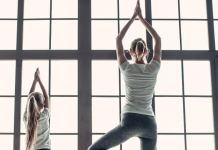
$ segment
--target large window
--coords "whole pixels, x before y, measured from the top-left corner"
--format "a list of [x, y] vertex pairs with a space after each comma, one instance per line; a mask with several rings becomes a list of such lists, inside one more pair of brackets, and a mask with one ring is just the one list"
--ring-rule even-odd
[[[8, 150], [25, 150], [25, 127], [22, 119], [27, 101], [27, 96], [34, 78], [35, 69], [40, 68], [41, 78], [50, 98], [50, 131], [53, 150], [65, 149], [74, 150], [83, 150], [119, 124], [121, 119], [121, 111], [125, 103], [125, 88], [122, 74], [119, 69], [116, 57], [116, 44], [115, 40], [118, 34], [132, 16], [136, 4], [136, 0], [53, 0], [0, 0], [0, 116], [2, 120], [0, 127], [0, 135], [1, 147]], [[162, 57], [161, 68], [159, 72], [152, 105], [158, 125], [158, 133], [157, 150], [218, 150], [218, 109], [217, 104], [218, 70], [218, 54], [217, 50], [218, 36], [218, 14], [216, 9], [218, 5], [218, 0], [140, 0], [143, 16], [154, 28], [160, 36], [162, 41]], [[126, 56], [131, 63], [131, 58], [128, 52], [132, 40], [140, 37], [145, 40], [152, 53], [154, 48], [154, 41], [139, 19], [135, 19], [122, 41]], [[115, 150], [140, 150], [140, 142], [138, 138], [133, 138], [111, 149]], [[35, 91], [42, 92], [38, 83]], [[148, 60], [151, 60], [151, 53]]]

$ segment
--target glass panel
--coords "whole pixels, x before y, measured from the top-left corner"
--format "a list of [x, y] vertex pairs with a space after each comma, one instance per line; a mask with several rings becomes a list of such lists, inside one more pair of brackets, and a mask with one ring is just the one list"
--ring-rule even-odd
[[218, 4], [218, 0], [212, 0], [213, 10], [213, 15], [214, 19], [218, 19], [218, 9], [217, 11]]
[[119, 98], [109, 98], [101, 97], [97, 98], [95, 97], [93, 98], [92, 99], [92, 132], [95, 133], [105, 133], [114, 128], [119, 124]]
[[209, 50], [208, 39], [208, 30], [207, 21], [181, 21], [182, 41], [182, 49], [185, 50]]
[[158, 132], [161, 133], [183, 133], [184, 131], [183, 112], [183, 98], [181, 97], [155, 97], [155, 110], [156, 118], [158, 126]]
[[[125, 50], [129, 50], [131, 45], [131, 43], [133, 40], [137, 38], [142, 38], [145, 42], [146, 40], [146, 29], [143, 25], [139, 20], [137, 21], [138, 20], [134, 21], [132, 25], [130, 27], [125, 36], [123, 40], [123, 46]], [[126, 21], [120, 21], [120, 30], [122, 30], [125, 25], [126, 25], [128, 21], [124, 20]], [[115, 44], [116, 46], [116, 43]]]
[[122, 150], [134, 150], [132, 149], [137, 150], [141, 150], [140, 146], [140, 142], [139, 138], [135, 137], [131, 138], [122, 144]]
[[214, 135], [187, 135], [187, 149], [190, 150], [215, 150], [215, 142]]
[[78, 0], [52, 0], [52, 17], [55, 18], [78, 18]]
[[0, 48], [2, 50], [16, 50], [16, 43], [17, 27], [17, 21], [13, 20], [0, 20]]
[[0, 133], [13, 133], [14, 131], [14, 98], [4, 97], [0, 97], [0, 117], [2, 121], [1, 120], [0, 127]]
[[121, 113], [123, 108], [124, 107], [126, 102], [125, 103], [126, 99], [127, 98], [123, 97], [121, 99]]
[[[184, 135], [158, 135], [157, 142], [157, 149], [160, 150], [185, 150], [184, 139]], [[170, 144], [166, 144], [169, 143], [170, 140]]]
[[[117, 18], [117, 0], [103, 0], [105, 1], [99, 0], [92, 0], [91, 3], [91, 14], [92, 18]], [[104, 35], [108, 35], [106, 34], [104, 33]]]
[[78, 107], [77, 98], [75, 97], [51, 97], [51, 116], [52, 114], [51, 121], [51, 126], [50, 132], [53, 133], [77, 133], [78, 131], [77, 127], [78, 121], [78, 117], [77, 119], [78, 113]]
[[109, 21], [103, 20], [105, 21], [92, 21], [92, 49], [97, 50], [103, 50], [101, 49], [110, 50], [115, 50], [116, 48], [116, 40], [115, 40], [118, 34], [118, 28], [117, 21]]
[[118, 95], [119, 93], [119, 82], [118, 65], [117, 61], [112, 61], [108, 60], [110, 61], [92, 61], [92, 95]]
[[[133, 16], [134, 10], [136, 6], [136, 2], [138, 1], [132, 0], [128, 0], [128, 2], [125, 0], [119, 0], [119, 4], [120, 10], [119, 8], [120, 12], [120, 18], [131, 18]], [[143, 0], [141, 0], [140, 3], [142, 14], [142, 15], [145, 19], [146, 16], [145, 11], [145, 1]]]
[[208, 61], [184, 61], [184, 76], [185, 94], [188, 95], [212, 95], [211, 91], [211, 81], [210, 66], [210, 62]]
[[[22, 74], [22, 95], [29, 95], [29, 92], [31, 88], [32, 84], [34, 80], [34, 74], [37, 68], [39, 68], [40, 73], [40, 77], [43, 84], [47, 91], [47, 92], [49, 91], [48, 87], [49, 79], [49, 61], [47, 60], [25, 60], [23, 61]], [[42, 93], [42, 91], [39, 84], [37, 82], [35, 91], [38, 92]]]
[[[20, 150], [25, 150], [26, 148], [26, 144], [25, 139], [26, 141], [26, 135], [20, 135]], [[53, 144], [53, 143], [52, 142], [52, 144]]]
[[1, 0], [0, 3], [0, 18], [17, 18], [17, 9], [18, 5], [16, 4], [18, 4], [18, 0]]
[[24, 25], [23, 40], [23, 48], [24, 50], [28, 49], [47, 49], [48, 51], [49, 47], [49, 20], [26, 20], [28, 21], [24, 21]]
[[77, 60], [52, 60], [51, 63], [51, 94], [54, 95], [77, 95], [78, 91], [77, 89], [78, 87], [78, 69]]
[[214, 32], [215, 36], [215, 42], [216, 50], [218, 50], [218, 21], [214, 21], [214, 30], [215, 34]]
[[0, 70], [2, 70], [0, 76], [0, 95], [15, 95], [15, 72], [16, 68], [15, 67], [16, 63], [15, 60], [6, 60], [2, 61], [1, 59], [0, 64]]
[[[151, 1], [152, 11], [152, 18], [167, 18], [178, 19], [178, 1], [176, 0], [153, 0], [155, 1]], [[153, 23], [152, 21], [152, 25], [153, 27]]]
[[213, 119], [213, 111], [212, 98], [194, 97], [187, 97], [185, 98], [186, 120], [186, 131], [190, 133], [212, 133], [214, 132]]
[[51, 49], [77, 49], [78, 37], [78, 29], [77, 24], [78, 26], [78, 21], [72, 20], [53, 20], [52, 23], [52, 32], [51, 45]]
[[1, 144], [1, 149], [6, 150], [13, 150], [14, 143], [13, 145], [14, 138], [13, 135], [0, 135], [0, 141], [2, 141]]
[[181, 61], [162, 61], [161, 63], [161, 67], [157, 77], [157, 82], [155, 88], [155, 95], [182, 95], [182, 78], [181, 73]]
[[[92, 143], [96, 142], [97, 140], [103, 136], [104, 135], [92, 135]], [[112, 148], [109, 149], [112, 150], [120, 150], [120, 145], [117, 146]]]
[[78, 150], [78, 136], [76, 135], [51, 135], [50, 138], [51, 138], [52, 146], [52, 150]]
[[186, 18], [197, 19], [207, 19], [206, 6], [207, 6], [206, 4], [206, 0], [180, 0], [180, 11], [181, 17], [182, 19]]
[[21, 133], [26, 133], [25, 125], [23, 121], [23, 117], [27, 103], [27, 97], [21, 97], [21, 115], [20, 119], [21, 129]]
[[38, 1], [30, 0], [25, 0], [24, 5], [24, 18], [50, 18], [50, 0], [36, 0]]
[[[161, 38], [161, 49], [164, 50], [180, 50], [180, 43], [179, 26], [179, 21], [152, 21], [152, 26], [157, 32]], [[154, 45], [155, 43], [153, 39], [153, 41], [153, 48], [154, 50]]]

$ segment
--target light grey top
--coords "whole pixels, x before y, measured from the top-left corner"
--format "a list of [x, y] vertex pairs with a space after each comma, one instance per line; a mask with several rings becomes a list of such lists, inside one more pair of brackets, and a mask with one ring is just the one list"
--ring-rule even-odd
[[152, 103], [152, 99], [157, 79], [157, 75], [159, 71], [160, 67], [160, 63], [155, 60], [153, 60], [148, 64], [139, 64], [135, 63], [131, 64], [127, 61], [123, 63], [120, 67], [120, 69], [122, 73], [124, 78], [126, 95], [125, 94], [126, 100], [125, 105], [122, 110], [121, 114], [126, 113], [137, 113], [147, 115], [154, 116], [153, 110], [151, 105]]
[[[45, 148], [50, 149], [51, 147], [50, 133], [49, 124], [49, 120], [50, 116], [51, 116], [48, 108], [44, 108], [43, 112], [40, 113], [40, 119], [39, 117], [37, 131], [38, 132], [37, 135], [36, 143], [33, 145], [31, 150], [35, 150]], [[23, 115], [23, 120], [25, 124], [25, 128], [27, 131], [27, 111], [25, 111]]]

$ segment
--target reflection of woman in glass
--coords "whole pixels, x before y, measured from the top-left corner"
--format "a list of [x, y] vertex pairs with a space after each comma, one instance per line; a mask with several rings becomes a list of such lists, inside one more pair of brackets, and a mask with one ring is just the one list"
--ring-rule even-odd
[[[116, 127], [107, 133], [92, 145], [89, 148], [89, 150], [104, 150], [109, 149], [122, 143], [133, 137], [139, 137], [141, 145], [141, 150], [154, 150], [156, 145], [157, 139], [157, 126], [151, 104], [152, 104], [152, 99], [157, 77], [158, 72], [160, 68], [161, 56], [161, 39], [154, 29], [150, 25], [148, 22], [143, 19], [139, 2], [138, 0], [133, 16], [125, 26], [119, 34], [116, 39], [117, 51], [117, 57], [121, 72], [123, 73], [125, 83], [126, 95], [126, 103], [122, 111], [121, 116], [121, 123]], [[153, 37], [155, 42], [154, 51], [154, 55], [152, 60], [150, 64], [145, 64], [144, 58], [148, 53], [148, 49], [145, 42], [141, 39], [136, 39], [131, 43], [130, 54], [134, 63], [130, 64], [125, 57], [122, 42], [122, 40], [126, 33], [128, 29], [133, 22], [137, 16], [142, 23]]]
[[[50, 140], [49, 120], [50, 116], [49, 107], [49, 97], [41, 81], [39, 69], [37, 67], [37, 69], [34, 76], [34, 80], [31, 88], [29, 93], [27, 102], [26, 109], [23, 116], [23, 120], [25, 124], [26, 130], [26, 150], [50, 150], [51, 143]], [[36, 85], [37, 81], [42, 89], [43, 95], [42, 94], [38, 92], [34, 92], [35, 90]]]

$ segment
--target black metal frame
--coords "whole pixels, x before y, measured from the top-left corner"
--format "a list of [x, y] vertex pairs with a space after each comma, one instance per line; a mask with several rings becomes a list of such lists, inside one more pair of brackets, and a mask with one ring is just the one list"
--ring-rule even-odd
[[[24, 8], [24, 0], [18, 0], [18, 19], [11, 18], [5, 19], [0, 18], [0, 20], [17, 20], [17, 45], [16, 50], [0, 50], [0, 60], [16, 60], [16, 72], [15, 91], [15, 95], [1, 95], [0, 97], [15, 97], [14, 126], [14, 133], [0, 133], [0, 135], [14, 135], [14, 150], [20, 150], [20, 135], [24, 135], [24, 133], [20, 133], [21, 101], [21, 97], [25, 96], [27, 95], [21, 95], [22, 71], [22, 61], [28, 59], [49, 59], [49, 77], [51, 74], [51, 59], [74, 59], [78, 60], [78, 95], [50, 95], [50, 83], [49, 86], [49, 95], [52, 97], [78, 97], [78, 133], [51, 133], [51, 135], [78, 135], [78, 150], [86, 150], [88, 146], [92, 144], [92, 135], [101, 135], [105, 133], [92, 133], [92, 97], [115, 97], [119, 98], [119, 112], [121, 112], [121, 98], [125, 96], [121, 94], [121, 85], [120, 70], [119, 73], [119, 95], [92, 95], [91, 72], [91, 64], [92, 60], [116, 60], [116, 54], [115, 50], [91, 50], [91, 20], [118, 20], [118, 34], [120, 30], [119, 26], [120, 20], [129, 20], [126, 18], [120, 18], [119, 13], [119, 0], [117, 0], [117, 4], [118, 14], [117, 18], [91, 18], [91, 0], [78, 0], [78, 18], [52, 18], [52, 0], [50, 0], [50, 18], [40, 18], [30, 19], [32, 18], [25, 19], [23, 18]], [[180, 96], [176, 95], [154, 95], [153, 102], [153, 108], [155, 112], [155, 97], [183, 97], [183, 106], [185, 106], [185, 97], [212, 97], [213, 101], [214, 125], [214, 133], [186, 133], [185, 114], [184, 115], [184, 133], [159, 133], [159, 135], [184, 135], [185, 141], [185, 149], [187, 149], [186, 135], [192, 134], [199, 135], [215, 135], [215, 144], [216, 150], [218, 150], [218, 96], [218, 51], [215, 50], [214, 20], [218, 20], [218, 19], [213, 19], [213, 11], [212, 0], [206, 0], [207, 8], [207, 19], [180, 19], [180, 0], [178, 0], [178, 9], [179, 19], [152, 19], [151, 8], [151, 0], [145, 0], [146, 14], [146, 19], [152, 26], [152, 20], [179, 20], [180, 44], [180, 50], [175, 51], [167, 50], [162, 51], [162, 60], [181, 60], [182, 70], [183, 95]], [[212, 92], [212, 96], [184, 95], [183, 60], [210, 60], [211, 68]], [[181, 24], [181, 20], [204, 20], [208, 22], [209, 51], [182, 51]], [[51, 26], [52, 20], [78, 20], [78, 50], [57, 50], [51, 51]], [[50, 20], [49, 39], [49, 50], [34, 50], [28, 51], [29, 50], [22, 51], [23, 33], [23, 20]], [[147, 44], [150, 49], [152, 54], [153, 49], [152, 38], [150, 34], [146, 31]], [[152, 55], [149, 56], [148, 63], [151, 59]], [[183, 107], [183, 112], [185, 113], [185, 107]], [[126, 58], [131, 58], [128, 54]], [[119, 148], [122, 150], [122, 144]]]

